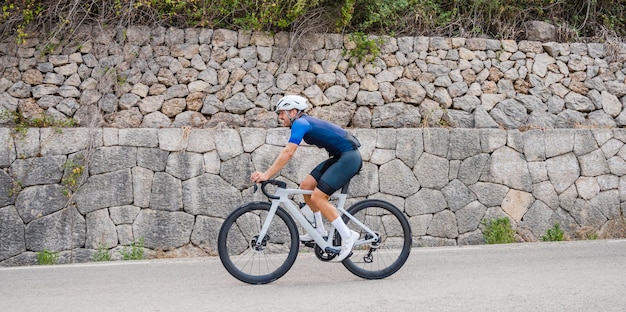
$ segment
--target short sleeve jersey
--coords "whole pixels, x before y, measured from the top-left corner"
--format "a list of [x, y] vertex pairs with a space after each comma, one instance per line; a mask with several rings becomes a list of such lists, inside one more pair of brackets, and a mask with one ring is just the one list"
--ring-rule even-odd
[[327, 150], [330, 156], [334, 156], [355, 149], [353, 144], [350, 140], [346, 138], [347, 131], [332, 123], [307, 115], [303, 115], [294, 121], [291, 128], [291, 133], [289, 142], [299, 145], [303, 139], [307, 143]]

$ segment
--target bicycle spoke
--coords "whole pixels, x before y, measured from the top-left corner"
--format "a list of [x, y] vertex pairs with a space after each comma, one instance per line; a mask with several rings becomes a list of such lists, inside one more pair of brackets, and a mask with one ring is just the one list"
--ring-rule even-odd
[[[353, 273], [361, 277], [371, 279], [384, 278], [396, 272], [404, 263], [409, 255], [411, 243], [411, 232], [408, 222], [402, 213], [394, 206], [384, 201], [372, 200], [366, 200], [356, 204], [349, 210], [353, 215], [378, 236], [378, 241], [357, 246], [353, 250], [353, 255], [347, 260], [343, 262], [344, 266]], [[360, 233], [360, 239], [372, 239], [371, 235], [357, 225], [349, 222], [347, 226]]]
[[223, 264], [229, 273], [242, 281], [255, 284], [271, 282], [287, 272], [295, 260], [299, 246], [297, 229], [288, 215], [279, 209], [273, 217], [266, 235], [259, 241], [260, 231], [268, 215], [269, 203], [252, 203], [237, 211], [223, 223], [218, 240], [219, 254]]

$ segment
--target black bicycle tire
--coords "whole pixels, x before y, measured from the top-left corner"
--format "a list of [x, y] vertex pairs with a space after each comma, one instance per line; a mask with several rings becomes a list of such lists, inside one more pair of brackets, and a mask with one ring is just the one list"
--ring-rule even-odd
[[269, 211], [271, 204], [268, 202], [252, 202], [239, 207], [235, 210], [225, 219], [220, 228], [218, 236], [218, 253], [221, 261], [226, 270], [234, 277], [243, 282], [251, 284], [266, 284], [275, 281], [287, 273], [294, 263], [298, 254], [299, 246], [298, 230], [296, 224], [288, 213], [279, 206], [273, 219], [280, 218], [288, 229], [291, 241], [288, 254], [283, 263], [273, 271], [262, 275], [254, 275], [246, 273], [239, 269], [232, 260], [228, 248], [228, 234], [232, 226], [236, 224], [237, 219], [246, 213], [257, 210]]
[[[410, 224], [403, 212], [391, 203], [382, 200], [374, 199], [367, 199], [356, 203], [350, 207], [347, 211], [354, 216], [361, 210], [375, 206], [387, 211], [396, 218], [402, 229], [403, 233], [402, 239], [404, 239], [400, 253], [396, 260], [391, 264], [383, 269], [375, 271], [367, 270], [360, 267], [355, 263], [357, 256], [354, 255], [344, 260], [342, 263], [350, 272], [364, 279], [380, 279], [388, 277], [394, 274], [404, 265], [410, 254], [412, 243], [412, 234]], [[344, 215], [344, 221], [350, 228], [350, 220]], [[365, 219], [359, 221], [366, 223]], [[376, 250], [373, 255], [380, 251]]]

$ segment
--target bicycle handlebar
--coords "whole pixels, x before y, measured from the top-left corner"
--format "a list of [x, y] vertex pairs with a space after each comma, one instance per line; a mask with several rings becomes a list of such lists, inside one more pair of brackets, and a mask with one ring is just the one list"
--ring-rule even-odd
[[[287, 185], [286, 182], [275, 180], [268, 180], [260, 182], [261, 186], [261, 190], [264, 195], [271, 199], [279, 199], [280, 197], [272, 195], [267, 192], [266, 187], [269, 184], [274, 185], [280, 188], [286, 188]], [[257, 184], [255, 182], [254, 187], [254, 192], [256, 192], [258, 188]]]

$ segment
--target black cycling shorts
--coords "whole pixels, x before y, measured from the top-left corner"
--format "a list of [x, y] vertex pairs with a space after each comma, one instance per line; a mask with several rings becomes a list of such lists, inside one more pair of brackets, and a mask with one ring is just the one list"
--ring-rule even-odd
[[310, 174], [317, 182], [317, 187], [324, 193], [329, 196], [344, 186], [354, 176], [359, 172], [362, 166], [362, 159], [359, 150], [352, 150], [332, 157], [321, 163], [312, 170]]

